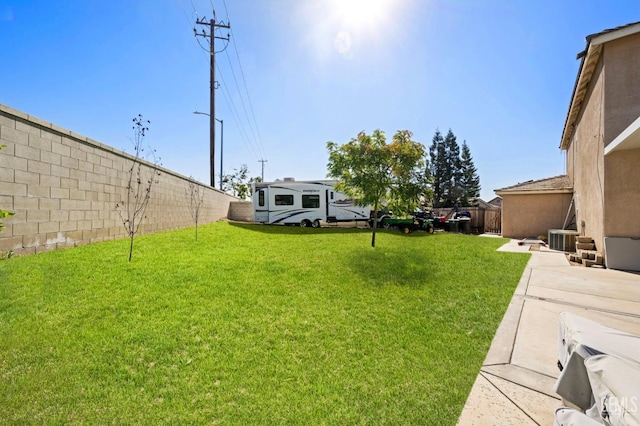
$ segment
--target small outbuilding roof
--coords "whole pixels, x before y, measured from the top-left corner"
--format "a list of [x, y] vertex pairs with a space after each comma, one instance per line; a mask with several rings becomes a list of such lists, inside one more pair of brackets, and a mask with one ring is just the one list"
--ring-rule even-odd
[[502, 198], [498, 196], [496, 196], [496, 197], [489, 201], [488, 200], [488, 204], [492, 205], [496, 207], [500, 207], [502, 204]]
[[534, 194], [565, 193], [573, 193], [573, 188], [570, 180], [567, 175], [561, 175], [553, 177], [537, 180], [531, 180], [514, 185], [494, 190], [500, 196], [506, 195], [525, 194]]
[[478, 207], [485, 209], [493, 209], [497, 207], [493, 205], [492, 205], [488, 202], [485, 201], [480, 198], [478, 198], [474, 201], [476, 201]]

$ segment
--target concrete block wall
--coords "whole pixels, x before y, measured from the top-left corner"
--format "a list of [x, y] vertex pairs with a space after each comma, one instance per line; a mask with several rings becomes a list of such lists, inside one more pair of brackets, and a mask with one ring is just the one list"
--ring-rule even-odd
[[[12, 250], [16, 254], [27, 254], [125, 237], [125, 231], [114, 205], [126, 197], [126, 187], [130, 168], [134, 158], [128, 154], [33, 116], [0, 104], [0, 144], [5, 146], [0, 152], [0, 209], [12, 211], [15, 215], [2, 221], [7, 229], [0, 232], [0, 251]], [[188, 178], [165, 168], [159, 168], [158, 183], [153, 186], [146, 216], [139, 234], [143, 234], [194, 226], [186, 196]], [[199, 184], [204, 196], [199, 223], [204, 224], [226, 217], [230, 203], [238, 199], [206, 185]], [[154, 164], [143, 162], [143, 173], [150, 174]]]
[[228, 214], [228, 219], [231, 220], [243, 222], [253, 222], [254, 211], [252, 202], [242, 201], [235, 201], [230, 203]]

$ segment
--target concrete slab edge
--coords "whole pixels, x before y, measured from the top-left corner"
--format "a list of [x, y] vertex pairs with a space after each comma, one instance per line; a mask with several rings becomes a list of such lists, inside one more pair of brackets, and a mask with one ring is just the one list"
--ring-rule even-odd
[[524, 298], [520, 296], [514, 296], [511, 301], [495, 334], [482, 366], [498, 364], [510, 364], [519, 324], [524, 304]]
[[501, 365], [483, 366], [480, 371], [486, 375], [495, 376], [517, 385], [559, 400], [558, 396], [553, 390], [556, 380], [557, 379], [541, 373], [522, 367], [512, 364], [503, 364]]
[[531, 258], [525, 268], [508, 306], [495, 334], [488, 352], [482, 365], [505, 364], [510, 363], [514, 345], [524, 304], [525, 297], [529, 282], [532, 270], [530, 265]]
[[493, 382], [490, 377], [487, 377], [487, 375], [480, 372], [480, 376], [482, 376], [490, 385], [507, 399], [513, 407], [517, 408], [521, 413], [535, 423], [538, 424], [532, 416], [511, 397], [505, 393], [502, 389]]

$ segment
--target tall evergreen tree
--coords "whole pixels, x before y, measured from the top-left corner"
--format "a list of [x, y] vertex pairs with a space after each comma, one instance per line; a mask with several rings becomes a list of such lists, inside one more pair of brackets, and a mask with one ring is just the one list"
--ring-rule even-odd
[[457, 138], [453, 133], [450, 128], [444, 139], [445, 155], [445, 169], [443, 174], [444, 192], [444, 207], [453, 207], [458, 202], [461, 195], [461, 185], [460, 187], [461, 177], [460, 148], [457, 142]]
[[438, 128], [436, 130], [429, 149], [430, 159], [430, 171], [433, 178], [433, 207], [442, 207], [444, 199], [444, 182], [443, 177], [446, 166], [445, 162], [446, 160], [444, 141], [444, 139]]
[[481, 188], [480, 184], [480, 180], [468, 146], [464, 140], [462, 145], [461, 160], [461, 205], [468, 206], [473, 199], [479, 197]]

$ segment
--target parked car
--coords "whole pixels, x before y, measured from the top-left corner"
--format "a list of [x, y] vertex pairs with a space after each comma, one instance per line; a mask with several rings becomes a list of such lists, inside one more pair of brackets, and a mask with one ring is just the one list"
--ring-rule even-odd
[[416, 208], [416, 209], [412, 215], [414, 218], [418, 219], [429, 220], [433, 220], [434, 218], [433, 212], [419, 208]]
[[[379, 209], [377, 213], [377, 227], [389, 228], [389, 224], [387, 220], [392, 218], [392, 212], [383, 207], [383, 208]], [[370, 218], [368, 222], [370, 227], [373, 227], [374, 210], [370, 210]]]

